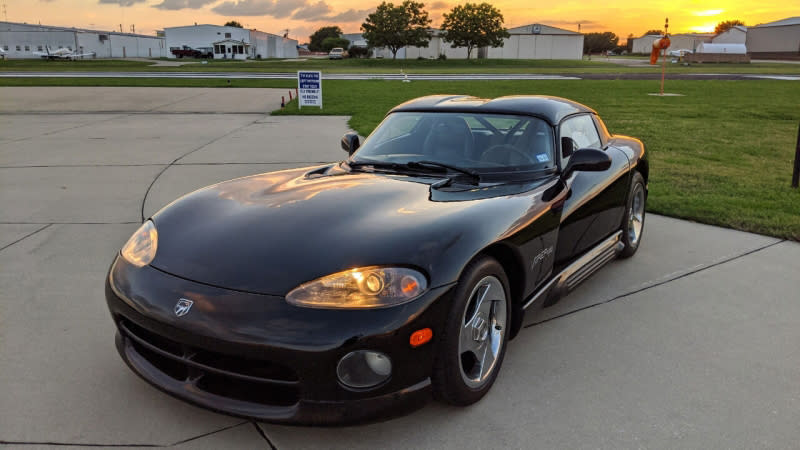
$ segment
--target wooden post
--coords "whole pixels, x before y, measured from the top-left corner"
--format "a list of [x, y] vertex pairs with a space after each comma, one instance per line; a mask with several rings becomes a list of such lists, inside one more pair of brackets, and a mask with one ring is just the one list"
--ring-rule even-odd
[[791, 188], [797, 188], [800, 181], [800, 125], [798, 128], [798, 138], [797, 140], [793, 174]]

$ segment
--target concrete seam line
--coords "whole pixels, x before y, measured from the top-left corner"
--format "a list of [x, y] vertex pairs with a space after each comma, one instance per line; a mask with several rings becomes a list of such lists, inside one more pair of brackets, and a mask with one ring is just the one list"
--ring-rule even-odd
[[165, 107], [169, 106], [185, 101], [190, 100], [195, 98], [207, 94], [204, 92], [202, 92], [197, 94], [188, 96], [188, 97], [177, 100], [173, 102], [171, 102], [151, 108], [151, 109], [147, 110], [147, 112], [154, 112], [159, 109]]
[[641, 288], [595, 303], [534, 323], [526, 325], [522, 328], [529, 328], [561, 318], [620, 299], [675, 281], [715, 267], [744, 257], [788, 241], [784, 239], [772, 243], [746, 252], [742, 254], [733, 256], [699, 268], [663, 281]]
[[0, 142], [0, 145], [15, 143], [32, 139], [36, 137], [43, 136], [47, 136], [58, 133], [101, 123], [116, 119], [118, 118], [125, 117], [125, 115], [120, 116], [116, 116], [102, 120], [96, 121], [91, 121], [87, 123], [83, 123], [78, 125], [43, 133], [40, 135], [34, 136], [30, 136], [22, 138], [6, 141]]
[[117, 447], [128, 448], [161, 448], [165, 446], [153, 444], [108, 444], [86, 443], [68, 443], [62, 442], [40, 441], [10, 441], [0, 440], [0, 445], [19, 445], [23, 446], [28, 445], [39, 445], [70, 447], [100, 447], [107, 448], [111, 447], [113, 448]]
[[176, 442], [165, 447], [171, 447], [176, 446], [199, 439], [210, 436], [214, 434], [222, 432], [244, 425], [248, 423], [247, 421], [243, 421], [238, 423], [209, 432], [196, 436]]
[[268, 444], [269, 445], [271, 450], [277, 450], [277, 448], [268, 437], [264, 431], [260, 426], [259, 424], [254, 421], [255, 422], [251, 422], [257, 431], [261, 436]]
[[236, 132], [254, 124], [259, 119], [256, 119], [246, 124], [236, 128], [198, 147], [187, 152], [175, 159], [161, 170], [150, 183], [144, 195], [141, 205], [141, 219], [143, 223], [145, 219], [144, 212], [146, 201], [150, 191], [156, 182], [165, 171], [179, 161], [193, 153], [202, 149]]
[[225, 431], [244, 425], [248, 423], [246, 420], [238, 423], [196, 436], [167, 445], [155, 444], [142, 444], [90, 443], [75, 443], [47, 441], [12, 441], [0, 440], [0, 445], [45, 445], [71, 447], [117, 447], [140, 448], [166, 448], [180, 445], [218, 433]]
[[120, 225], [137, 224], [142, 223], [138, 221], [127, 221], [125, 222], [0, 222], [0, 225]]
[[52, 223], [49, 223], [44, 226], [8, 244], [0, 248], [0, 252], [14, 245], [15, 244], [20, 242], [40, 232], [53, 225]]

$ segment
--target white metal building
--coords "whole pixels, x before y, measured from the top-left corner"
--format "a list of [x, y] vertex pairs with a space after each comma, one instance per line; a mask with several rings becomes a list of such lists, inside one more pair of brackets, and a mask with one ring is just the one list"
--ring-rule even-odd
[[[573, 59], [580, 60], [582, 56], [584, 36], [580, 33], [541, 24], [531, 24], [507, 30], [511, 36], [504, 39], [504, 46], [496, 48], [488, 47], [473, 49], [470, 58], [513, 59]], [[398, 51], [397, 59], [415, 59], [419, 58], [434, 59], [442, 55], [450, 59], [467, 59], [467, 50], [463, 47], [452, 48], [450, 43], [444, 41], [441, 36], [441, 31], [434, 29], [428, 47], [406, 47]], [[387, 49], [377, 49], [376, 56], [391, 58], [393, 54]]]
[[748, 28], [746, 43], [748, 51], [752, 58], [770, 58], [793, 59], [800, 59], [800, 16], [777, 21]]
[[705, 53], [716, 54], [739, 54], [743, 55], [747, 53], [745, 44], [729, 43], [700, 43], [697, 47], [696, 52], [701, 54]]
[[[235, 27], [204, 24], [187, 26], [164, 28], [168, 57], [176, 57], [171, 53], [171, 49], [180, 49], [186, 46], [194, 49], [207, 48], [214, 48], [214, 59], [275, 58], [294, 58], [298, 56], [296, 40], [256, 30], [251, 30]], [[244, 47], [244, 53], [238, 53], [239, 46]]]
[[40, 58], [33, 52], [44, 52], [48, 46], [52, 50], [66, 48], [77, 53], [94, 53], [96, 58], [149, 57], [153, 58], [166, 56], [166, 48], [164, 39], [156, 36], [61, 27], [8, 22], [0, 22], [0, 46], [5, 51], [8, 58]]
[[747, 27], [743, 26], [734, 26], [727, 30], [717, 35], [712, 39], [712, 43], [717, 44], [746, 44]]
[[[683, 34], [669, 34], [670, 46], [666, 51], [679, 50], [688, 50], [695, 51], [700, 43], [711, 42], [715, 35], [712, 33], [687, 33]], [[633, 39], [632, 53], [637, 54], [650, 54], [652, 48], [653, 42], [660, 38], [662, 35], [646, 35]]]
[[532, 24], [514, 28], [508, 30], [511, 37], [504, 39], [504, 47], [488, 48], [488, 58], [497, 59], [567, 59], [578, 60], [582, 59], [584, 38], [583, 34], [542, 24]]

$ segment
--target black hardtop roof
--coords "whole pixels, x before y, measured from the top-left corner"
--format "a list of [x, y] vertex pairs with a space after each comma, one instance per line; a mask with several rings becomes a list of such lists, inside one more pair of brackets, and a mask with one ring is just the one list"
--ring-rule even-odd
[[583, 104], [555, 96], [533, 95], [506, 96], [493, 99], [486, 99], [463, 95], [432, 95], [411, 100], [395, 107], [389, 112], [418, 112], [422, 111], [439, 112], [464, 112], [487, 113], [533, 115], [546, 120], [552, 125], [556, 125], [567, 116], [579, 113], [597, 113]]

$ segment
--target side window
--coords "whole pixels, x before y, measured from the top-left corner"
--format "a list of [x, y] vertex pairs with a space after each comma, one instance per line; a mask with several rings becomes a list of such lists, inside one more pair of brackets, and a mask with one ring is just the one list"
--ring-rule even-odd
[[573, 151], [584, 148], [602, 148], [601, 142], [593, 121], [590, 115], [581, 115], [565, 120], [560, 127], [560, 136], [559, 143], [561, 148], [562, 168], [568, 162], [570, 155], [563, 146], [562, 140], [565, 136], [573, 140]]

